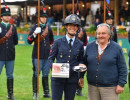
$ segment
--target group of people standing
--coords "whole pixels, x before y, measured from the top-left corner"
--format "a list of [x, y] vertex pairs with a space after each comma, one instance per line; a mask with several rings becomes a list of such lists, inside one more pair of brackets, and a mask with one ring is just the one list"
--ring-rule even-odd
[[[27, 40], [30, 45], [34, 42], [32, 54], [33, 74], [32, 79], [33, 95], [33, 99], [38, 99], [37, 90], [37, 54], [38, 36], [39, 33], [40, 37], [40, 46], [39, 73], [42, 71], [43, 97], [50, 97], [54, 100], [62, 100], [63, 93], [64, 91], [64, 100], [74, 100], [77, 86], [84, 87], [84, 75], [86, 71], [80, 72], [74, 71], [74, 66], [81, 66], [87, 68], [88, 93], [88, 100], [119, 100], [119, 94], [123, 92], [125, 83], [127, 82], [127, 68], [122, 49], [117, 43], [117, 36], [115, 32], [115, 28], [112, 25], [112, 19], [110, 15], [106, 20], [106, 23], [98, 24], [96, 32], [96, 39], [92, 42], [87, 44], [85, 51], [83, 46], [86, 45], [86, 38], [83, 32], [84, 29], [80, 27], [81, 25], [81, 21], [79, 17], [75, 14], [71, 14], [65, 18], [64, 25], [66, 30], [65, 32], [65, 36], [61, 38], [54, 41], [53, 33], [50, 27], [46, 24], [47, 18], [47, 13], [45, 9], [40, 10], [40, 26], [34, 25], [31, 29]], [[9, 23], [10, 15], [10, 8], [4, 6], [1, 10], [2, 21], [0, 25], [0, 75], [4, 65], [5, 65], [6, 71], [7, 79], [8, 99], [12, 100], [16, 100], [13, 95], [13, 74], [15, 55], [15, 47], [18, 43], [18, 38], [16, 28]], [[63, 78], [57, 77], [51, 77], [51, 85], [52, 97], [49, 92], [48, 78], [49, 70], [52, 69], [55, 58], [57, 63], [65, 63], [69, 64], [69, 78], [61, 77]], [[49, 46], [52, 44], [52, 47]]]

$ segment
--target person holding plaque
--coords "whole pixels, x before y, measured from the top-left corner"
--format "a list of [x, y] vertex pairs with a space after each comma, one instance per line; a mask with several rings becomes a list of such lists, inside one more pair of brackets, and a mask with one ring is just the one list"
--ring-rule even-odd
[[[66, 31], [65, 36], [61, 38], [54, 41], [54, 43], [51, 48], [49, 57], [48, 58], [48, 64], [52, 69], [51, 85], [52, 93], [52, 100], [62, 100], [62, 96], [64, 91], [64, 100], [74, 100], [76, 89], [78, 84], [77, 84], [79, 80], [78, 73], [77, 71], [74, 71], [74, 67], [81, 66], [85, 68], [87, 67], [83, 64], [83, 59], [84, 51], [83, 42], [82, 42], [75, 37], [76, 31], [77, 33], [78, 28], [81, 24], [81, 22], [77, 15], [73, 14], [70, 15], [65, 18], [65, 19], [64, 23]], [[54, 61], [56, 58], [56, 63], [54, 63]], [[54, 75], [54, 72], [56, 72], [58, 73]], [[80, 85], [83, 87], [84, 84]], [[57, 70], [59, 71], [56, 71]]]

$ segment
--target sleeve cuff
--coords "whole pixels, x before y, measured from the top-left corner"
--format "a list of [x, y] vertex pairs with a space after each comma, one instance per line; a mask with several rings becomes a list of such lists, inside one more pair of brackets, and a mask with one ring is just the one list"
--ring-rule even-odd
[[124, 87], [125, 84], [119, 83], [117, 84], [120, 85], [122, 87]]
[[36, 35], [33, 33], [34, 38], [36, 38]]

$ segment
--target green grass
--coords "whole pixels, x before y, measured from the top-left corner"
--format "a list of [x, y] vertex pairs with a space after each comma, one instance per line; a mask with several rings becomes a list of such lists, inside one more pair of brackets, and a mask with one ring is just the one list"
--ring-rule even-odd
[[[32, 67], [31, 55], [32, 53], [32, 46], [25, 46], [19, 45], [17, 46], [16, 47], [16, 56], [14, 72], [14, 95], [17, 100], [33, 100], [32, 97]], [[2, 73], [0, 76], [0, 100], [7, 100], [7, 94], [6, 77], [5, 68], [3, 68]], [[128, 87], [128, 82], [125, 86], [125, 90], [123, 94], [120, 95], [120, 100], [130, 100], [130, 93]], [[88, 100], [87, 97], [87, 85], [86, 76], [85, 79], [85, 87], [83, 89], [83, 94], [86, 96], [82, 97], [76, 95], [75, 100]], [[50, 100], [52, 99], [44, 98], [42, 97], [43, 91], [41, 79], [42, 78], [40, 74], [39, 83], [39, 100]], [[126, 63], [127, 61], [127, 67], [128, 65], [128, 57], [129, 56], [125, 55]], [[49, 84], [50, 82], [51, 72], [49, 75]]]

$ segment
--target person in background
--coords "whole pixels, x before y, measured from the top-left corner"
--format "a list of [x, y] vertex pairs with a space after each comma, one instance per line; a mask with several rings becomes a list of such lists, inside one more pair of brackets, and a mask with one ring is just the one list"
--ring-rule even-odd
[[90, 25], [94, 24], [95, 20], [95, 17], [92, 13], [92, 11], [89, 11], [89, 13], [86, 18], [86, 25]]
[[47, 19], [47, 24], [50, 25], [54, 22], [54, 16], [53, 15]]
[[[64, 100], [74, 100], [76, 90], [78, 83], [79, 78], [78, 74], [79, 73], [74, 71], [74, 66], [82, 65], [83, 57], [84, 53], [83, 42], [82, 42], [75, 37], [76, 31], [77, 33], [78, 28], [81, 24], [81, 22], [78, 16], [74, 14], [70, 14], [70, 15], [66, 17], [64, 23], [66, 30], [66, 35], [63, 37], [59, 39], [55, 40], [54, 45], [53, 43], [52, 47], [50, 51], [50, 54], [48, 58], [48, 63], [50, 67], [51, 68], [54, 61], [56, 58], [56, 63], [68, 63], [70, 68], [69, 73], [69, 78], [65, 78], [53, 77], [51, 79], [52, 99], [53, 100], [62, 100], [62, 96], [64, 91]], [[84, 66], [86, 67], [85, 64]], [[83, 88], [83, 85], [82, 86]]]
[[119, 25], [125, 26], [125, 20], [123, 16], [120, 17]]
[[[81, 16], [81, 12], [78, 10], [76, 10], [75, 13], [81, 20], [81, 27], [79, 27], [77, 31], [75, 36], [76, 36], [78, 40], [82, 41], [84, 44], [84, 48], [85, 48], [88, 42], [87, 37], [86, 31], [85, 30], [82, 24], [82, 20], [83, 16]], [[76, 94], [80, 96], [84, 96], [82, 92], [82, 86], [81, 88], [78, 84], [76, 91]]]
[[[37, 54], [38, 42], [37, 44], [38, 40], [38, 33], [40, 36], [40, 51], [39, 60], [40, 58], [39, 63], [39, 71], [42, 71], [42, 83], [44, 92], [43, 93], [43, 97], [45, 97], [50, 98], [51, 96], [49, 92], [48, 76], [49, 72], [49, 68], [47, 67], [47, 63], [50, 49], [50, 45], [52, 44], [54, 40], [53, 33], [51, 27], [46, 24], [47, 23], [47, 19], [48, 15], [47, 14], [46, 9], [42, 9], [41, 11], [40, 9], [40, 26], [39, 28], [37, 24], [32, 27], [27, 40], [29, 44], [32, 44], [34, 42], [33, 50], [32, 55], [33, 72], [32, 82], [33, 84], [33, 99], [37, 99], [38, 95], [37, 97]], [[37, 15], [38, 17], [38, 12]]]
[[117, 34], [116, 27], [113, 26], [113, 16], [110, 10], [107, 9], [105, 22], [110, 26], [112, 33], [112, 37], [111, 37], [113, 41], [117, 42]]
[[97, 27], [100, 23], [100, 21], [98, 17], [97, 16], [95, 23], [95, 27]]
[[[122, 48], [115, 42], [111, 40], [111, 30], [109, 25], [105, 23], [104, 23], [97, 25], [96, 36], [97, 39], [87, 44], [86, 50], [84, 58], [84, 62], [87, 67], [87, 72], [88, 90], [88, 100], [119, 100], [119, 94], [123, 93], [124, 89], [124, 86], [127, 82], [127, 68], [123, 52]], [[84, 82], [83, 78], [84, 74], [83, 72], [80, 77], [82, 77], [79, 82], [83, 84]]]
[[103, 23], [102, 13], [101, 9], [98, 8], [96, 12], [95, 18], [100, 20], [98, 21], [101, 23]]
[[14, 81], [13, 74], [14, 69], [15, 55], [15, 45], [19, 44], [18, 43], [18, 38], [17, 34], [16, 27], [12, 25], [9, 23], [11, 16], [11, 12], [9, 7], [7, 6], [2, 8], [1, 9], [1, 18], [2, 20], [0, 24], [0, 74], [1, 74], [4, 64], [5, 66], [7, 79], [7, 83], [8, 99], [11, 100], [16, 100], [13, 95], [13, 82], [14, 84], [13, 79]]
[[[76, 31], [76, 36], [78, 40], [82, 41], [84, 44], [84, 51], [88, 42], [87, 37], [87, 35], [85, 29], [81, 27], [80, 26], [77, 32]], [[84, 94], [82, 92], [82, 87], [78, 84], [76, 91], [76, 94], [80, 96], [84, 96]]]
[[84, 27], [85, 25], [85, 19], [83, 15], [81, 17], [81, 27]]

